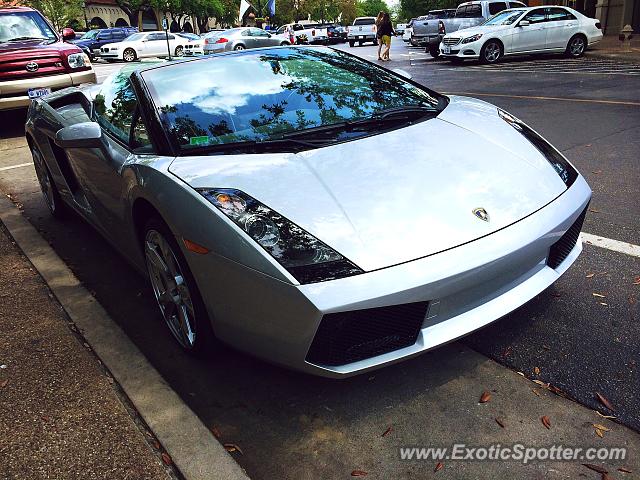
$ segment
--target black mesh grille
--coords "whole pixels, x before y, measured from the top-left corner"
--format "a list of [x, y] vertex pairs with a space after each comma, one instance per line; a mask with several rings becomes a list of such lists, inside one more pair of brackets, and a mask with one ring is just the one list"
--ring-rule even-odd
[[323, 317], [307, 356], [307, 361], [319, 365], [335, 366], [342, 365], [379, 355], [412, 345], [416, 342], [419, 331], [427, 312], [428, 301], [408, 304], [328, 314]]
[[587, 209], [584, 210], [569, 229], [556, 243], [551, 246], [547, 261], [548, 266], [555, 269], [563, 262], [575, 246], [582, 228]]

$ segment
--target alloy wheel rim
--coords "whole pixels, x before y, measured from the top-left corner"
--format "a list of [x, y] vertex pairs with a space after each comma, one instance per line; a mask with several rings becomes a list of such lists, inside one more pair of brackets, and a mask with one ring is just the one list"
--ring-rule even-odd
[[124, 52], [124, 59], [127, 61], [133, 61], [134, 57], [133, 53], [131, 51], [128, 51]]
[[492, 62], [496, 61], [499, 57], [500, 53], [500, 49], [498, 45], [494, 43], [490, 43], [486, 48], [485, 57], [487, 61]]
[[582, 52], [584, 48], [584, 42], [582, 38], [578, 37], [572, 41], [571, 46], [571, 53], [574, 55], [580, 55]]
[[181, 47], [177, 47], [175, 53], [176, 56], [182, 56], [183, 54], [183, 48]]
[[41, 155], [38, 150], [34, 149], [32, 151], [32, 155], [37, 178], [43, 194], [47, 206], [52, 213], [54, 213], [56, 209], [53, 193], [53, 185]]
[[244, 46], [240, 45], [239, 45], [234, 48], [237, 50], [244, 50], [245, 48]]
[[183, 348], [189, 349], [193, 348], [196, 338], [194, 327], [194, 321], [195, 316], [192, 299], [182, 271], [173, 250], [162, 234], [154, 230], [148, 230], [145, 240], [145, 254], [148, 271], [154, 294], [164, 319], [172, 334]]

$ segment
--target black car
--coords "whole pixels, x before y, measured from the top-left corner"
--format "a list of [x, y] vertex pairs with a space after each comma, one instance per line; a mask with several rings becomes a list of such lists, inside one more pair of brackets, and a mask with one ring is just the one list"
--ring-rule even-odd
[[73, 43], [80, 47], [90, 58], [92, 61], [95, 57], [94, 51], [99, 54], [100, 47], [108, 43], [115, 43], [123, 40], [132, 34], [138, 32], [138, 27], [115, 27], [111, 28], [90, 30], [78, 39], [74, 40]]
[[328, 25], [322, 25], [321, 28], [327, 28], [327, 35], [329, 40], [329, 44], [343, 43], [347, 41], [347, 31], [345, 27], [339, 25], [332, 24]]

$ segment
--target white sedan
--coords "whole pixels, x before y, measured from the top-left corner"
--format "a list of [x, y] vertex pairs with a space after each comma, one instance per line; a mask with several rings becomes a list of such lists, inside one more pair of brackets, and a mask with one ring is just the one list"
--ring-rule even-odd
[[538, 53], [564, 53], [575, 58], [582, 56], [588, 47], [600, 41], [603, 37], [598, 19], [589, 18], [570, 8], [556, 6], [511, 9], [503, 11], [490, 18], [480, 26], [464, 29], [445, 35], [439, 47], [441, 56], [454, 60], [477, 59], [484, 63], [494, 63], [500, 60], [503, 56]]
[[[146, 32], [136, 33], [128, 37], [121, 42], [103, 45], [100, 50], [100, 57], [109, 60], [123, 60], [126, 62], [132, 62], [140, 58], [157, 57], [164, 57], [170, 54], [174, 56], [183, 56], [185, 52], [185, 46], [190, 40], [171, 33], [167, 33], [163, 31], [156, 31], [152, 32]], [[168, 45], [167, 42], [167, 34], [168, 36]]]

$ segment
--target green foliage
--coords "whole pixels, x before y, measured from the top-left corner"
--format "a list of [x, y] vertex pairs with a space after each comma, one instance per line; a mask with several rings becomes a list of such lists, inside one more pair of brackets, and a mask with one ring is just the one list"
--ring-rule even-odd
[[356, 6], [357, 16], [371, 16], [376, 17], [380, 11], [389, 12], [389, 7], [384, 0], [358, 0]]
[[71, 25], [72, 21], [82, 17], [82, 0], [29, 0], [27, 4], [41, 12], [50, 20], [56, 30], [58, 31], [67, 26]]

